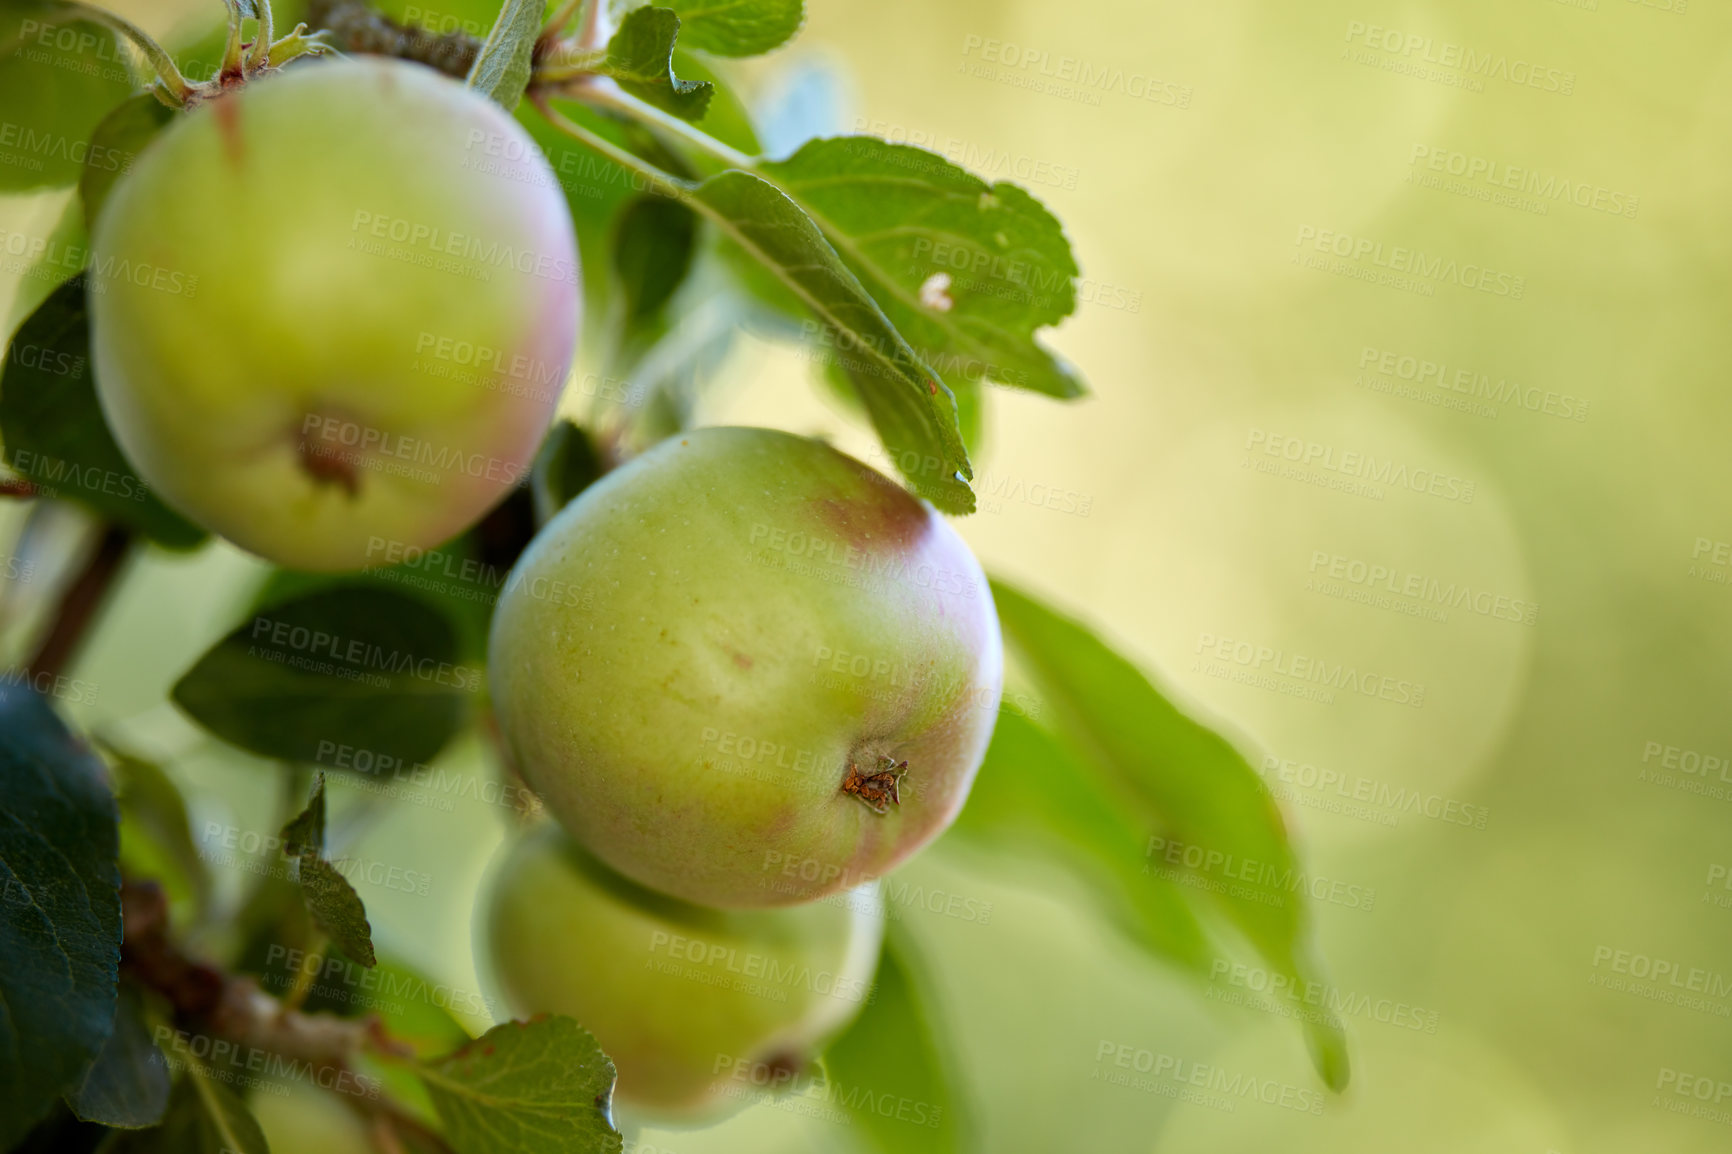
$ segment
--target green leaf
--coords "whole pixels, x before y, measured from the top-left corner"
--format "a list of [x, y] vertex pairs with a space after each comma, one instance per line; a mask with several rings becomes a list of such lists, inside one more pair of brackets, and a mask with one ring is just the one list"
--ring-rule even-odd
[[612, 266], [619, 281], [623, 306], [622, 322], [628, 342], [658, 318], [691, 269], [697, 243], [697, 218], [690, 208], [675, 201], [657, 197], [642, 197], [629, 204], [621, 215], [613, 238]]
[[66, 1101], [78, 1118], [116, 1128], [135, 1129], [157, 1125], [163, 1119], [170, 1095], [171, 1077], [166, 1059], [150, 1035], [138, 993], [130, 986], [121, 986], [112, 1033], [76, 1091], [66, 1094]]
[[[1136, 668], [1080, 625], [996, 580], [991, 585], [1007, 644], [1055, 711], [1060, 732], [1114, 782], [1150, 828], [1203, 851], [1257, 862], [1277, 876], [1294, 876], [1299, 868], [1279, 811], [1260, 777], [1241, 753], [1218, 733], [1184, 715]], [[1243, 894], [1248, 887], [1210, 887], [1208, 893], [1272, 966], [1300, 983], [1322, 983], [1324, 976], [1305, 897], [1298, 888], [1278, 885]], [[1339, 1091], [1347, 1085], [1349, 1070], [1344, 1029], [1332, 1013], [1322, 1011], [1305, 1026], [1313, 1061], [1326, 1084]]]
[[607, 56], [596, 71], [616, 79], [620, 87], [662, 110], [689, 121], [696, 121], [704, 117], [715, 86], [709, 82], [684, 80], [676, 77], [673, 56], [674, 46], [682, 25], [679, 16], [666, 7], [643, 7], [628, 12], [607, 45]]
[[259, 1125], [239, 1097], [195, 1066], [176, 1082], [162, 1123], [155, 1128], [117, 1133], [101, 1149], [100, 1154], [271, 1154]]
[[533, 51], [540, 32], [545, 9], [545, 0], [506, 0], [466, 79], [466, 85], [502, 106], [509, 113], [515, 110], [527, 90], [533, 69]]
[[604, 470], [599, 454], [587, 433], [572, 421], [561, 419], [550, 431], [539, 451], [530, 473], [537, 523], [544, 524], [587, 487], [601, 476]]
[[128, 464], [105, 423], [94, 384], [94, 370], [89, 353], [89, 322], [83, 275], [59, 287], [22, 326], [10, 346], [0, 382], [0, 437], [4, 442], [4, 463], [50, 495], [76, 500], [170, 548], [185, 549], [201, 544], [208, 535], [157, 500]]
[[209, 650], [174, 687], [172, 698], [192, 718], [224, 740], [261, 756], [314, 764], [333, 748], [347, 746], [411, 764], [431, 761], [465, 722], [469, 697], [480, 685], [479, 671], [457, 664], [457, 636], [449, 621], [423, 601], [379, 588], [341, 585], [266, 608]]
[[145, 148], [173, 118], [173, 112], [149, 92], [131, 97], [113, 109], [94, 130], [78, 182], [87, 228], [93, 231], [101, 209], [114, 185], [129, 171]]
[[192, 1085], [203, 1109], [202, 1128], [207, 1150], [213, 1146], [223, 1154], [269, 1154], [268, 1144], [258, 1124], [241, 1099], [225, 1086], [200, 1069], [196, 1069], [184, 1080]]
[[7, 110], [0, 120], [0, 192], [76, 184], [83, 166], [85, 148], [102, 117], [136, 90], [127, 53], [111, 30], [91, 22], [70, 22], [49, 3], [7, 3], [0, 11], [0, 108]]
[[763, 152], [752, 119], [752, 114], [733, 90], [719, 83], [720, 78], [711, 66], [717, 62], [692, 54], [681, 45], [676, 47], [673, 58], [676, 74], [688, 80], [706, 82], [714, 85], [714, 92], [704, 116], [697, 124], [706, 134], [749, 156], [756, 156]]
[[865, 135], [809, 141], [788, 159], [763, 163], [759, 171], [782, 186], [812, 217], [905, 338], [942, 377], [1026, 389], [1058, 398], [1078, 397], [1085, 389], [1073, 370], [1034, 339], [1036, 329], [1057, 324], [1075, 310], [1077, 266], [1059, 222], [1031, 194], [1009, 182], [990, 184], [930, 152]]
[[66, 1090], [75, 1087], [110, 1035], [115, 1018], [121, 927], [119, 888], [117, 809], [100, 760], [68, 731], [43, 698], [28, 689], [0, 681], [0, 1150], [12, 1147]]
[[357, 964], [372, 969], [377, 961], [371, 939], [371, 929], [362, 900], [348, 881], [331, 862], [304, 852], [297, 862], [297, 876], [308, 912], [315, 926]]
[[358, 964], [370, 969], [377, 965], [364, 903], [345, 877], [323, 856], [326, 824], [325, 778], [322, 771], [315, 775], [307, 807], [282, 828], [283, 852], [296, 859], [296, 877], [308, 915], [316, 927]]
[[664, 4], [680, 16], [683, 41], [686, 46], [724, 56], [741, 57], [766, 53], [787, 42], [799, 29], [804, 19], [803, 0], [663, 0]]
[[691, 196], [723, 231], [759, 262], [773, 271], [823, 322], [884, 443], [917, 492], [946, 513], [966, 513], [974, 510], [974, 496], [966, 481], [973, 476], [959, 427], [954, 395], [921, 360], [806, 213], [774, 184], [743, 171], [731, 170], [707, 179]]
[[48, 1116], [36, 1125], [20, 1143], [8, 1149], [7, 1154], [89, 1154], [100, 1149], [104, 1140], [118, 1133], [100, 1125], [82, 1122], [62, 1101], [57, 1103]]
[[1199, 977], [1206, 976], [1215, 952], [1180, 887], [1148, 869], [1147, 830], [1090, 764], [1075, 754], [1054, 735], [1021, 716], [1006, 712], [999, 715], [990, 745], [967, 802], [948, 836], [950, 842], [1023, 860], [1032, 852], [1046, 855], [1080, 876], [1108, 919], [1143, 948]]
[[943, 1042], [943, 1025], [933, 1016], [925, 994], [931, 987], [907, 933], [892, 929], [882, 953], [870, 1003], [850, 1027], [825, 1054], [826, 1099], [846, 1109], [855, 1121], [857, 1132], [885, 1154], [939, 1154], [972, 1149], [969, 1121], [955, 1059]]
[[202, 909], [208, 902], [210, 894], [209, 874], [193, 837], [185, 802], [180, 790], [160, 765], [122, 750], [105, 741], [100, 741], [118, 777], [123, 840], [137, 833], [147, 837], [179, 874]]
[[624, 1140], [611, 1122], [611, 1101], [616, 1069], [590, 1034], [570, 1018], [542, 1016], [530, 1021], [502, 1023], [448, 1056], [423, 1064], [419, 1072], [457, 1154], [620, 1154]]
[[299, 814], [284, 825], [281, 834], [284, 853], [293, 856], [309, 855], [323, 856], [327, 817], [327, 810], [324, 775], [322, 771], [315, 774], [309, 795], [308, 803]]

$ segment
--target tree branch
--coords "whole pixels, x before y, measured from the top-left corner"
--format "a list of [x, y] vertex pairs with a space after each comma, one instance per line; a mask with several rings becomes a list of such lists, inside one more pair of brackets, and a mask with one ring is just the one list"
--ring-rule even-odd
[[[126, 881], [121, 888], [123, 927], [121, 973], [163, 997], [171, 1008], [176, 1029], [192, 1037], [205, 1036], [281, 1056], [310, 1067], [316, 1084], [340, 1086], [353, 1083], [355, 1062], [364, 1052], [389, 1061], [412, 1061], [415, 1055], [409, 1045], [389, 1036], [377, 1014], [350, 1020], [327, 1014], [309, 1014], [288, 1007], [260, 989], [251, 978], [233, 975], [189, 957], [169, 935], [167, 896], [157, 883]], [[413, 1135], [423, 1147], [452, 1154], [443, 1137], [387, 1098], [337, 1092], [338, 1096], [384, 1131]]]
[[114, 523], [104, 525], [94, 549], [75, 578], [62, 594], [49, 629], [26, 668], [30, 674], [58, 677], [74, 659], [91, 624], [100, 611], [131, 552], [134, 541], [133, 531]]

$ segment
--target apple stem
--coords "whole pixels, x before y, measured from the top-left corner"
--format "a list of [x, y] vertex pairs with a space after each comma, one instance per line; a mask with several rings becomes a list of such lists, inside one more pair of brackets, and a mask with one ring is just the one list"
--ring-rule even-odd
[[888, 813], [891, 805], [900, 806], [899, 787], [908, 770], [907, 760], [898, 761], [881, 754], [872, 773], [863, 773], [852, 759], [849, 763], [847, 775], [840, 788], [842, 792], [856, 796], [875, 813], [882, 815]]

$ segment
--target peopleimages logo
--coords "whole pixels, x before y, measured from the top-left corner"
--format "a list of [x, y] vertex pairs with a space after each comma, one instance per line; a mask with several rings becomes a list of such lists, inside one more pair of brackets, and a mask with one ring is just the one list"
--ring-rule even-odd
[[1472, 503], [1476, 492], [1476, 482], [1432, 469], [1413, 468], [1392, 458], [1355, 450], [1340, 450], [1330, 445], [1300, 437], [1253, 428], [1248, 431], [1245, 448], [1250, 462], [1256, 462], [1257, 454], [1301, 468], [1316, 468], [1368, 486], [1384, 485], [1462, 503]]
[[1559, 95], [1573, 94], [1576, 76], [1574, 72], [1544, 65], [1496, 51], [1483, 51], [1451, 41], [1352, 19], [1347, 25], [1345, 40], [1350, 43], [1395, 57], [1415, 65], [1426, 65], [1458, 72], [1478, 82], [1495, 80]]
[[524, 249], [381, 212], [356, 210], [351, 225], [352, 234], [376, 241], [388, 241], [435, 256], [458, 259], [497, 269], [510, 269], [520, 273], [569, 284], [579, 283], [574, 261], [561, 256]]
[[871, 988], [869, 979], [839, 975], [833, 971], [813, 968], [807, 965], [781, 961], [770, 955], [742, 949], [727, 943], [656, 930], [651, 935], [649, 953], [747, 980], [760, 981], [775, 991], [802, 989], [819, 995], [856, 1003], [868, 1002]]
[[1199, 636], [1194, 652], [1221, 662], [1227, 662], [1252, 670], [1417, 708], [1424, 704], [1425, 685], [1402, 678], [1361, 670], [1342, 662], [1329, 663], [1326, 659], [1203, 632]]
[[1445, 609], [1465, 609], [1482, 617], [1532, 626], [1537, 622], [1537, 603], [1503, 594], [1466, 582], [1450, 581], [1403, 570], [1397, 566], [1338, 555], [1322, 550], [1313, 550], [1309, 570], [1314, 579], [1322, 578], [1374, 592], [1382, 592]]
[[1474, 262], [1464, 262], [1404, 245], [1386, 245], [1383, 241], [1311, 225], [1301, 225], [1294, 243], [1303, 250], [1307, 245], [1315, 252], [1335, 257], [1342, 261], [1363, 262], [1393, 274], [1415, 278], [1420, 282], [1448, 284], [1513, 300], [1522, 300], [1525, 295], [1525, 277], [1493, 269]]

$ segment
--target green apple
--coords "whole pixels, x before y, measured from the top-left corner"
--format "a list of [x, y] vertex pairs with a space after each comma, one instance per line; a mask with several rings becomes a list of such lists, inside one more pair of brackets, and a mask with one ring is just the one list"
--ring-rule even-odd
[[93, 357], [103, 410], [122, 449], [145, 481], [179, 511], [249, 550], [288, 566], [325, 571], [362, 568], [385, 546], [435, 546], [474, 522], [522, 478], [553, 414], [573, 356], [580, 306], [575, 240], [566, 203], [541, 153], [510, 115], [460, 84], [417, 64], [373, 58], [299, 63], [208, 102], [172, 122], [115, 187], [96, 224], [90, 264]]
[[988, 585], [967, 546], [935, 511], [869, 467], [815, 440], [763, 429], [709, 428], [669, 439], [591, 486], [547, 524], [518, 563], [496, 608], [490, 642], [489, 676], [500, 728], [518, 768], [568, 830], [604, 862], [641, 884], [693, 902], [731, 908], [792, 904], [850, 888], [890, 870], [939, 834], [960, 811], [991, 735], [1002, 683], [1002, 644]]
[[696, 906], [645, 889], [607, 869], [550, 822], [510, 846], [488, 880], [476, 941], [488, 951], [478, 961], [516, 1014], [558, 1013], [574, 1018], [593, 1033], [618, 1070], [620, 1102], [655, 1119], [705, 1121], [751, 1100], [753, 1082], [735, 1079], [735, 1071], [786, 1073], [785, 1082], [858, 1013], [870, 993], [883, 931], [883, 911], [875, 884], [819, 903], [789, 909], [725, 911]]

